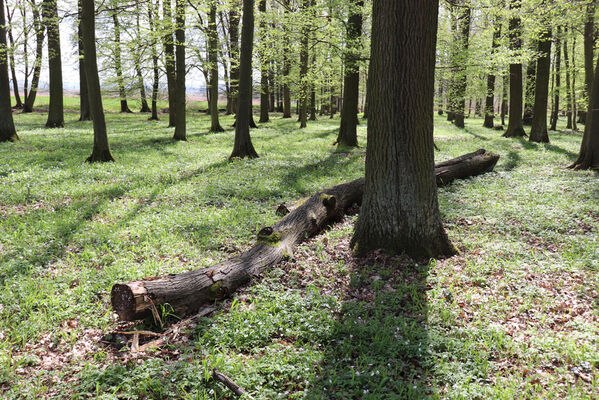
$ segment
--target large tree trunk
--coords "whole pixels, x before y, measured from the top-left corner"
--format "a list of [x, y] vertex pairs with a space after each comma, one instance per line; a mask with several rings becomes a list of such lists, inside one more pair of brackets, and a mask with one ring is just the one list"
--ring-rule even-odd
[[[506, 131], [503, 136], [506, 137], [521, 137], [526, 136], [523, 126], [522, 119], [522, 64], [517, 62], [510, 64], [510, 94], [509, 115], [508, 126]], [[510, 0], [510, 10], [512, 13], [509, 24], [510, 36], [510, 49], [515, 53], [519, 52], [522, 46], [521, 37], [521, 20], [518, 14], [521, 7], [521, 0]]]
[[[438, 0], [421, 0], [417, 2], [407, 2], [392, 0], [381, 0], [373, 3], [372, 38], [368, 92], [370, 111], [367, 143], [364, 203], [357, 222], [351, 245], [356, 254], [363, 255], [372, 250], [381, 248], [392, 253], [404, 253], [417, 258], [441, 257], [455, 254], [456, 250], [449, 240], [442, 225], [438, 206], [437, 191], [434, 179], [433, 106], [434, 98], [434, 77], [438, 8]], [[465, 35], [465, 22], [462, 27]]]
[[94, 142], [92, 154], [88, 157], [87, 162], [98, 162], [115, 161], [110, 151], [108, 140], [99, 78], [98, 74], [95, 33], [95, 13], [94, 0], [81, 0], [81, 21], [82, 37], [84, 53], [84, 67], [87, 80], [90, 109], [92, 117], [94, 130]]
[[43, 12], [44, 22], [48, 35], [48, 55], [50, 96], [49, 105], [49, 110], [46, 127], [51, 128], [64, 127], [63, 96], [62, 66], [61, 57], [60, 39], [58, 19], [58, 13], [56, 0], [43, 0]]
[[[483, 127], [490, 128], [494, 128], [494, 97], [496, 76], [494, 72], [488, 74], [487, 79], [487, 88], [485, 108], [485, 118], [483, 123]], [[498, 16], [495, 16], [496, 19], [494, 23], [494, 32], [492, 41], [491, 56], [492, 58], [497, 50], [500, 44], [501, 34], [501, 22]]]
[[15, 141], [19, 139], [16, 132], [12, 114], [10, 92], [10, 84], [8, 72], [7, 57], [6, 27], [4, 12], [5, 7], [4, 0], [0, 0], [0, 142]]
[[252, 144], [249, 131], [250, 125], [253, 121], [252, 112], [252, 67], [254, 24], [254, 0], [243, 0], [243, 15], [241, 41], [239, 94], [238, 99], [238, 111], [235, 126], [235, 134], [234, 147], [230, 158], [257, 158], [258, 156]]
[[599, 58], [594, 73], [594, 78], [592, 84], [591, 94], [587, 111], [587, 119], [578, 159], [569, 167], [577, 169], [599, 169]]
[[456, 83], [456, 93], [455, 91], [457, 108], [455, 112], [455, 118], [453, 122], [458, 128], [465, 128], [464, 116], [464, 112], [466, 100], [466, 93], [468, 81], [466, 65], [469, 40], [471, 24], [471, 15], [470, 0], [463, 0], [461, 4], [461, 12], [459, 17], [460, 23], [460, 51], [462, 55], [460, 58], [460, 64], [457, 71]]
[[[263, 228], [258, 234], [257, 244], [241, 255], [207, 268], [150, 280], [135, 281], [124, 284], [115, 284], [112, 289], [111, 299], [113, 308], [122, 320], [135, 320], [151, 314], [153, 307], [166, 303], [172, 306], [176, 314], [180, 316], [194, 312], [200, 307], [230, 294], [242, 285], [285, 258], [291, 256], [296, 246], [308, 237], [317, 233], [329, 223], [341, 218], [347, 210], [361, 204], [363, 195], [365, 178], [361, 178], [329, 188], [291, 206], [281, 205], [277, 211], [286, 216], [271, 227]], [[437, 186], [447, 185], [454, 180], [491, 172], [500, 156], [483, 150], [478, 151], [438, 164], [435, 169]]]
[[176, 46], [176, 85], [175, 96], [176, 94], [175, 130], [173, 140], [187, 140], [186, 135], [186, 80], [185, 41], [185, 16], [186, 0], [175, 0], [175, 19], [176, 27], [175, 32]]
[[127, 101], [126, 94], [122, 72], [121, 47], [120, 32], [120, 23], [117, 14], [116, 10], [112, 12], [112, 17], [114, 29], [114, 59], [117, 81], [119, 93], [121, 108], [121, 113], [130, 113], [133, 112], [129, 109]]
[[[269, 66], [268, 57], [266, 51], [262, 51], [260, 55], [261, 88], [260, 93], [260, 116], [259, 123], [265, 123], [269, 122], [269, 107], [270, 109], [269, 100], [268, 67]], [[258, 6], [258, 10], [260, 14], [260, 25], [259, 23], [260, 39], [262, 44], [262, 48], [265, 50], [266, 44], [265, 46], [267, 36], [266, 23], [265, 19], [266, 17], [266, 0], [259, 0]]]
[[550, 130], [556, 131], [559, 118], [560, 100], [561, 74], [561, 29], [562, 28], [558, 27], [555, 43], [555, 61], [554, 65], [555, 69], [555, 84], [553, 106], [551, 117], [551, 123]]
[[363, 19], [362, 14], [363, 0], [351, 0], [349, 3], [349, 13], [346, 36], [347, 38], [347, 46], [345, 60], [344, 93], [344, 107], [342, 111], [339, 131], [338, 136], [336, 141], [339, 147], [354, 147], [358, 146], [357, 133], [358, 118], [359, 78], [359, 53]]
[[540, 37], [538, 43], [538, 49], [539, 57], [537, 61], [537, 68], [535, 90], [535, 100], [533, 114], [532, 125], [529, 140], [533, 142], [539, 142], [548, 143], [549, 141], [547, 126], [548, 100], [550, 73], [550, 65], [551, 39], [552, 35], [550, 27], [548, 25], [545, 30], [540, 33]]
[[[537, 60], [536, 55], [529, 62], [526, 71], [526, 83], [524, 95], [524, 110], [522, 120], [523, 126], [531, 126], [534, 113], [533, 111], [535, 100], [536, 84], [537, 80], [536, 76], [537, 70]], [[536, 53], [539, 46], [538, 40], [532, 40], [530, 44], [530, 53]]]
[[24, 113], [32, 112], [37, 93], [41, 69], [43, 52], [44, 32], [44, 26], [40, 23], [40, 19], [38, 5], [36, 5], [34, 0], [31, 1], [33, 20], [33, 26], [36, 32], [36, 54], [34, 64], [33, 74], [31, 86], [25, 99], [23, 110]]
[[169, 127], [175, 127], [176, 123], [176, 98], [176, 87], [177, 83], [176, 78], [173, 33], [172, 8], [171, 0], [163, 0], [163, 22], [164, 30], [166, 31], [162, 38], [165, 58], [165, 68], [167, 80], [169, 108]]
[[211, 125], [210, 132], [223, 132], [224, 130], [220, 124], [219, 120], [218, 99], [219, 92], [218, 79], [218, 35], [216, 21], [217, 4], [215, 0], [210, 1], [210, 7], [208, 17], [208, 53], [210, 76], [210, 99], [209, 108], [211, 119]]
[[85, 73], [83, 44], [81, 24], [81, 0], [78, 0], [78, 8], [79, 12], [78, 19], [78, 30], [77, 28], [78, 37], [79, 68], [80, 88], [79, 92], [80, 106], [80, 114], [79, 121], [87, 121], [91, 120], [91, 115], [88, 92], [86, 75]]
[[597, 0], [592, 0], [588, 3], [584, 30], [584, 56], [585, 78], [585, 95], [589, 100], [590, 103], [591, 92], [593, 83], [594, 73], [593, 69], [594, 61], [594, 48], [596, 39], [595, 24], [595, 13], [597, 4]]

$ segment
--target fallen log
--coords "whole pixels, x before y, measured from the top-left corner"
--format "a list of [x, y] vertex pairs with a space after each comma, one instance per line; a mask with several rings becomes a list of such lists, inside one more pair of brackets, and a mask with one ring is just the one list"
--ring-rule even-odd
[[[173, 309], [175, 314], [181, 317], [197, 311], [202, 306], [228, 296], [238, 288], [270, 267], [291, 256], [295, 247], [304, 240], [320, 231], [328, 224], [342, 218], [347, 210], [361, 204], [364, 185], [364, 177], [350, 182], [343, 183], [322, 191], [295, 205], [284, 217], [271, 227], [265, 227], [258, 232], [256, 244], [247, 252], [218, 264], [202, 269], [155, 278], [114, 285], [111, 294], [111, 304], [121, 320], [136, 320], [156, 312], [156, 306], [168, 303]], [[482, 149], [436, 165], [435, 172], [438, 187], [446, 185], [455, 180], [491, 172], [500, 156]]]

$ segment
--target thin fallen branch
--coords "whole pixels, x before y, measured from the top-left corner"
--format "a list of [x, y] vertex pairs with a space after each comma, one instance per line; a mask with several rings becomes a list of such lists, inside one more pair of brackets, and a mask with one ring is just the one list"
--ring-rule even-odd
[[245, 394], [247, 399], [253, 399], [246, 391], [229, 377], [215, 368], [213, 370], [213, 378], [218, 381], [222, 383], [226, 386], [238, 396], [241, 396]]

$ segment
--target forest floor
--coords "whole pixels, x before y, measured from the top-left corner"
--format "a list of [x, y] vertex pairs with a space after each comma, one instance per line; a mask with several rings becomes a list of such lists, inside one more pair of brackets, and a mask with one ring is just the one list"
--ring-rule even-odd
[[[149, 322], [119, 325], [109, 305], [111, 284], [208, 266], [251, 247], [258, 229], [277, 221], [276, 206], [364, 174], [364, 148], [340, 153], [332, 146], [339, 121], [325, 118], [300, 131], [295, 120], [282, 120], [278, 115], [251, 133], [260, 159], [228, 162], [234, 132], [208, 134], [209, 118], [192, 111], [188, 118], [189, 142], [173, 142], [165, 114], [159, 122], [147, 121], [147, 115], [109, 113], [108, 130], [115, 163], [89, 165], [83, 162], [92, 148], [91, 122], [76, 122], [77, 114], [67, 114], [66, 129], [44, 130], [45, 114], [15, 115], [21, 142], [0, 145], [0, 397], [10, 399], [53, 398], [76, 399], [234, 399], [230, 391], [210, 378], [214, 367], [227, 374], [257, 399], [417, 399], [421, 398], [490, 399], [599, 399], [599, 188], [597, 174], [564, 169], [576, 157], [581, 133], [550, 132], [552, 144], [531, 144], [525, 140], [500, 138], [501, 132], [482, 128], [482, 119], [468, 119], [462, 131], [436, 116], [437, 162], [482, 148], [502, 154], [495, 172], [440, 188], [440, 208], [449, 236], [462, 253], [450, 259], [419, 264], [407, 258], [375, 253], [364, 259], [355, 259], [347, 249], [356, 215], [304, 243], [289, 261], [265, 273], [261, 279], [216, 306], [215, 313], [182, 326], [166, 345], [147, 352], [131, 352], [131, 337], [117, 332], [136, 329], [160, 330]], [[161, 309], [162, 319], [170, 325], [178, 320], [166, 307]], [[364, 146], [366, 126], [359, 127], [359, 141]], [[223, 116], [221, 124], [229, 128], [233, 119]]]

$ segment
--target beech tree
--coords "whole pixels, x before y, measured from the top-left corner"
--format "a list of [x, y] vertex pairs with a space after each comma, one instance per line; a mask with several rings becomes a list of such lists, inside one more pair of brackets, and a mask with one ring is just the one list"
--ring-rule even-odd
[[94, 0], [81, 0], [80, 19], [84, 57], [84, 63], [90, 107], [94, 130], [94, 141], [92, 153], [86, 160], [88, 162], [101, 162], [114, 161], [109, 145], [102, 101], [102, 95], [98, 73], [96, 49], [95, 26], [95, 13]]
[[50, 95], [48, 116], [46, 126], [48, 128], [64, 127], [63, 89], [61, 51], [58, 12], [56, 0], [43, 0], [42, 6], [44, 23], [48, 37], [48, 55]]
[[379, 0], [373, 3], [372, 35], [368, 92], [369, 104], [369, 118], [364, 197], [352, 242], [353, 251], [360, 255], [379, 248], [395, 253], [403, 252], [415, 257], [439, 257], [454, 255], [456, 250], [447, 237], [440, 218], [434, 174], [433, 135], [433, 105], [435, 56], [438, 8], [438, 0], [405, 1]]
[[10, 141], [14, 141], [18, 140], [18, 136], [15, 127], [12, 114], [10, 92], [10, 84], [8, 72], [8, 64], [6, 34], [6, 24], [4, 12], [5, 8], [4, 0], [0, 0], [0, 142]]
[[216, 15], [217, 7], [216, 0], [211, 0], [208, 18], [208, 29], [207, 33], [208, 37], [208, 52], [209, 72], [210, 80], [209, 84], [210, 90], [210, 97], [209, 108], [211, 119], [211, 132], [223, 132], [224, 130], [221, 126], [219, 121], [218, 98], [219, 93], [218, 74], [218, 34], [216, 22]]
[[[523, 127], [522, 118], [522, 65], [520, 60], [513, 60], [510, 64], [509, 71], [510, 75], [509, 79], [510, 83], [509, 116], [507, 131], [502, 135], [505, 137], [521, 137], [526, 135]], [[510, 17], [509, 24], [510, 49], [514, 52], [519, 52], [522, 46], [521, 31], [521, 19], [519, 15], [519, 11], [521, 7], [521, 0], [510, 0], [509, 8], [512, 13]]]
[[233, 149], [230, 159], [237, 158], [257, 158], [258, 156], [252, 144], [249, 130], [250, 126], [252, 97], [252, 59], [253, 47], [254, 25], [254, 0], [243, 0], [243, 12], [240, 55], [240, 75], [237, 116], [235, 126], [235, 136]]
[[535, 142], [549, 142], [547, 126], [547, 118], [548, 96], [549, 89], [550, 67], [551, 35], [550, 27], [546, 27], [541, 34], [538, 41], [538, 46], [539, 57], [537, 61], [537, 65], [535, 89], [535, 101], [534, 105], [531, 130], [529, 140]]
[[173, 139], [186, 141], [186, 84], [185, 80], [186, 76], [185, 45], [185, 18], [186, 0], [175, 0], [175, 12], [176, 66], [176, 85], [175, 96], [176, 94], [175, 129]]

